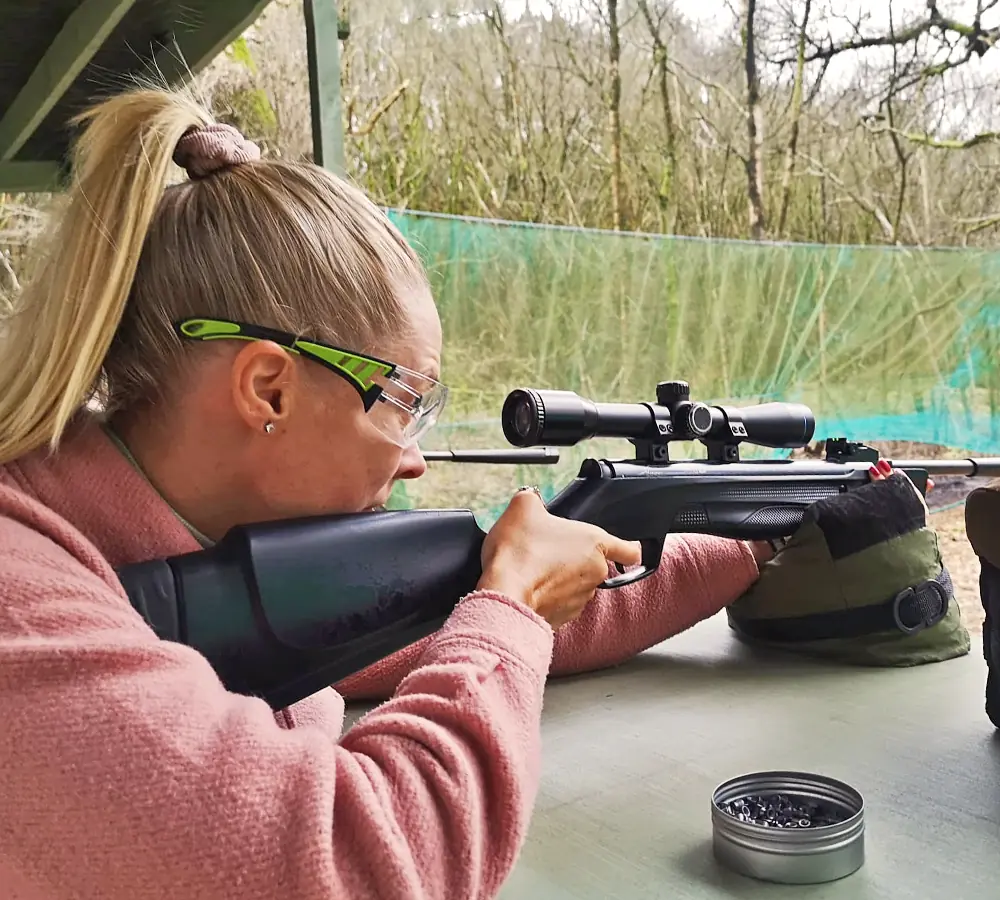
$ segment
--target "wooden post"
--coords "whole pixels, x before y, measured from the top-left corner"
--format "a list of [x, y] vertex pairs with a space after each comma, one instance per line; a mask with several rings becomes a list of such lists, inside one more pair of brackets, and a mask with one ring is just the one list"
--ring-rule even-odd
[[314, 162], [339, 174], [344, 174], [343, 125], [341, 103], [341, 73], [337, 0], [304, 0], [313, 150]]

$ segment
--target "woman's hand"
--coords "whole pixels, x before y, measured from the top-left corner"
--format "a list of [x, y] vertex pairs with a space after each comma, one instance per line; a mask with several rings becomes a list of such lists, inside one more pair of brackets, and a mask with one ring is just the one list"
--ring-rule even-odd
[[497, 591], [523, 603], [543, 617], [555, 629], [577, 618], [609, 573], [609, 561], [631, 566], [641, 563], [640, 544], [621, 540], [593, 525], [550, 515], [536, 491], [522, 490], [514, 496], [487, 536], [482, 549], [483, 572], [478, 585], [478, 589]]
[[[894, 471], [890, 463], [884, 459], [880, 459], [876, 465], [871, 466], [869, 470], [872, 481], [886, 480]], [[933, 489], [934, 483], [932, 479], [928, 477], [926, 489], [928, 493]]]
[[775, 546], [770, 541], [748, 541], [747, 544], [751, 551], [758, 566], [773, 559], [777, 553]]
[[[869, 467], [868, 473], [871, 477], [872, 481], [884, 481], [895, 471], [889, 463], [885, 459], [881, 459], [873, 466]], [[931, 478], [927, 478], [927, 493], [929, 494], [934, 488], [934, 480]], [[924, 504], [924, 509], [927, 509], [927, 502], [919, 490], [917, 493]], [[917, 490], [917, 486], [915, 484], [912, 489]]]
[[[880, 481], [885, 480], [892, 475], [895, 471], [889, 462], [883, 459], [879, 459], [878, 463], [870, 467], [869, 472], [872, 481]], [[924, 507], [925, 513], [929, 512], [925, 496], [911, 483], [914, 490]], [[932, 479], [928, 477], [926, 491], [928, 493], [933, 489], [934, 483]]]

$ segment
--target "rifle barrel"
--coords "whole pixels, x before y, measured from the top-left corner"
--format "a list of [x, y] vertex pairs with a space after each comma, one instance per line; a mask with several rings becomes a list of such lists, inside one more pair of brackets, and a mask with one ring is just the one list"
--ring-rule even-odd
[[516, 464], [553, 464], [559, 462], [560, 456], [558, 449], [546, 447], [542, 448], [516, 449], [458, 450], [421, 451], [426, 461], [442, 461], [463, 463]]
[[920, 469], [927, 471], [929, 475], [956, 475], [972, 477], [1000, 477], [1000, 458], [969, 458], [967, 459], [909, 460], [892, 460], [891, 464], [894, 468], [903, 469]]

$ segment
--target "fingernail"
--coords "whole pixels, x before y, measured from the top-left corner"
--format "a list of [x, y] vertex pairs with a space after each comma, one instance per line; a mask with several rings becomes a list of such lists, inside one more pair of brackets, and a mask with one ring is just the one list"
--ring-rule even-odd
[[881, 473], [874, 465], [869, 468], [870, 475], [877, 476], [881, 475]]
[[878, 465], [883, 474], [891, 474], [892, 468], [888, 461], [884, 460], [879, 460]]

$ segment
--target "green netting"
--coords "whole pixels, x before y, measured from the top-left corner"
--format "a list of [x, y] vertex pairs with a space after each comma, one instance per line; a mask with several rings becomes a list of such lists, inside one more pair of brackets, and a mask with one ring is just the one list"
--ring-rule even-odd
[[[808, 403], [817, 415], [817, 438], [835, 434], [868, 441], [905, 440], [938, 444], [1000, 456], [998, 345], [1000, 338], [1000, 254], [989, 251], [748, 243], [614, 233], [409, 213], [389, 212], [430, 268], [445, 330], [444, 376], [454, 392], [449, 418], [427, 446], [506, 446], [497, 419], [504, 395], [516, 385], [571, 389], [596, 400], [652, 400], [658, 380], [689, 380], [693, 396], [707, 401], [749, 403], [778, 398]], [[619, 443], [572, 452], [560, 467], [526, 470], [440, 466], [396, 502], [470, 506], [491, 518], [511, 487], [528, 480], [550, 490], [572, 474], [583, 455], [628, 453], [629, 445]]]

